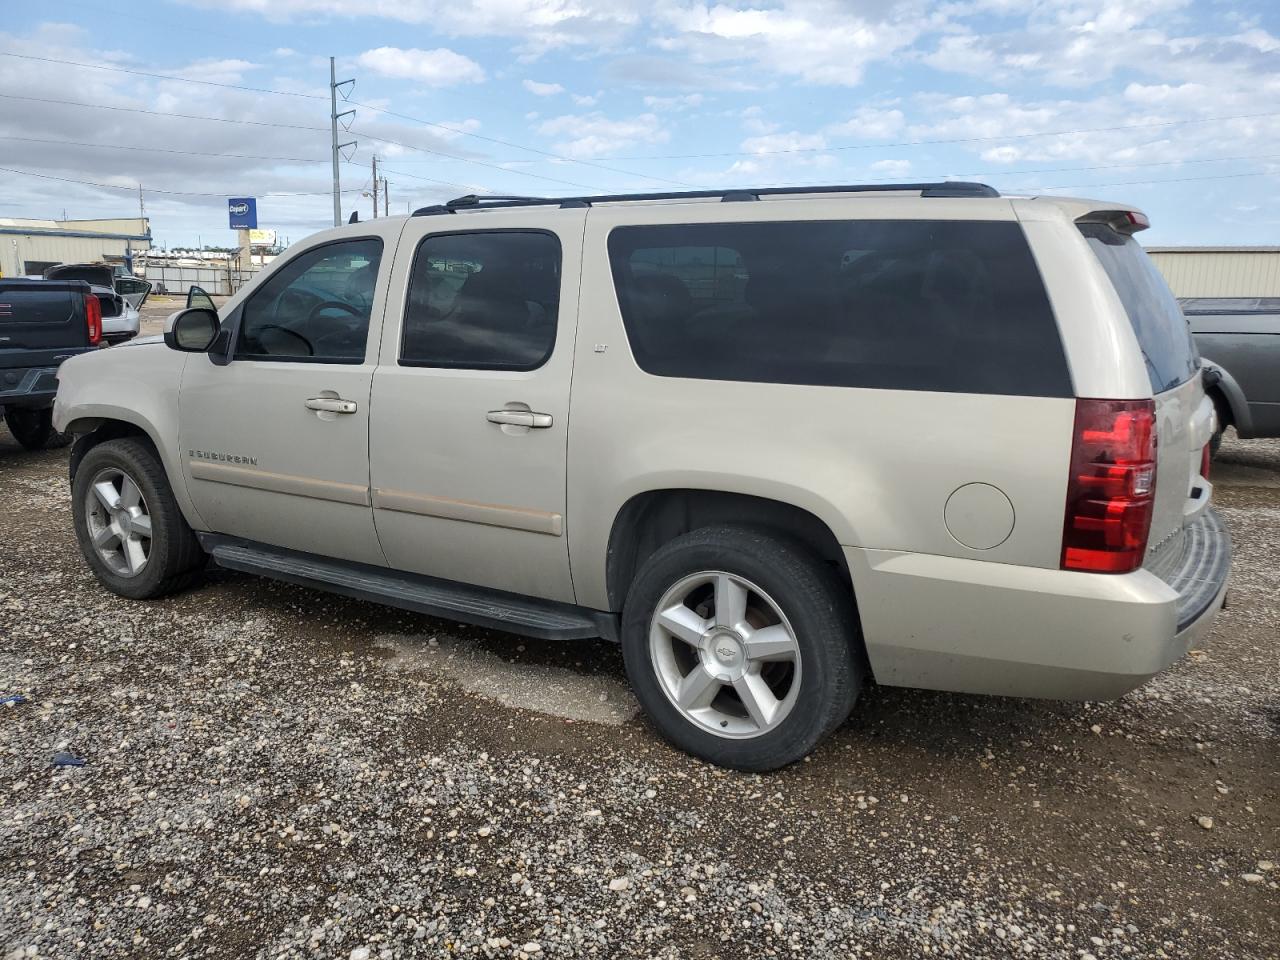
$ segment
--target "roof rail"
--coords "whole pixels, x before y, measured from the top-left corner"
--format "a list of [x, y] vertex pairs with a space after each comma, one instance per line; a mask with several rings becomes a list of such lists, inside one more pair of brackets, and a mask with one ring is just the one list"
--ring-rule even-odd
[[1001, 196], [993, 187], [981, 183], [962, 181], [880, 184], [826, 185], [795, 187], [739, 188], [720, 190], [707, 190], [547, 198], [511, 196], [486, 196], [468, 195], [454, 199], [445, 204], [424, 207], [414, 211], [414, 216], [452, 214], [465, 209], [493, 209], [530, 206], [558, 206], [562, 208], [576, 208], [589, 207], [596, 203], [663, 200], [707, 199], [719, 198], [723, 202], [755, 201], [765, 196], [918, 191], [922, 197], [993, 198]]

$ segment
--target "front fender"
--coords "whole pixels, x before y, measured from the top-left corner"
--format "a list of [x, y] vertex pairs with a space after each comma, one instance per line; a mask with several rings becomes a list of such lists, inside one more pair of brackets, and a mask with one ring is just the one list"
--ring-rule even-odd
[[158, 344], [103, 351], [72, 358], [59, 369], [59, 389], [55, 400], [53, 417], [56, 430], [83, 436], [103, 429], [114, 423], [127, 425], [145, 435], [156, 449], [180, 509], [190, 525], [197, 530], [207, 529], [189, 496], [182, 472], [181, 452], [178, 443], [178, 397], [185, 355]]

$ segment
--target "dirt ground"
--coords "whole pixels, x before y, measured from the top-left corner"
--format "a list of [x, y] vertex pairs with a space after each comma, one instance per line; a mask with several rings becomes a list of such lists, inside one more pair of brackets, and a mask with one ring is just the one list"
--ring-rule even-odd
[[[1216, 496], [1238, 551], [1229, 606], [1204, 644], [1166, 674], [1113, 704], [1037, 702], [869, 687], [846, 724], [807, 761], [772, 776], [730, 774], [675, 752], [656, 737], [627, 693], [618, 648], [603, 642], [548, 644], [446, 623], [233, 573], [213, 572], [195, 589], [158, 602], [131, 603], [99, 589], [80, 557], [71, 528], [64, 449], [30, 455], [0, 429], [0, 698], [19, 693], [27, 702], [0, 708], [0, 957], [614, 957], [693, 958], [824, 957], [1273, 958], [1280, 956], [1280, 657], [1280, 443], [1227, 441], [1215, 470]], [[51, 765], [60, 751], [84, 760], [83, 767]]]

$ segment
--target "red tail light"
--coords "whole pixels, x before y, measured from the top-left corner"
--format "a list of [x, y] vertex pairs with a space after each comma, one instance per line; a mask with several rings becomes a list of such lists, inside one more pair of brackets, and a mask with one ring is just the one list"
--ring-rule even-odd
[[1064, 528], [1061, 564], [1062, 569], [1115, 573], [1128, 572], [1141, 566], [1145, 553], [1153, 511], [1156, 476], [1156, 440], [1154, 402], [1150, 400], [1120, 401], [1077, 399], [1077, 403]]
[[85, 303], [86, 323], [89, 345], [94, 346], [99, 345], [102, 337], [102, 310], [100, 300], [94, 294], [85, 294]]
[[1207, 480], [1210, 476], [1211, 464], [1211, 443], [1204, 446], [1202, 453], [1201, 464], [1201, 468], [1200, 472], [1202, 477]]

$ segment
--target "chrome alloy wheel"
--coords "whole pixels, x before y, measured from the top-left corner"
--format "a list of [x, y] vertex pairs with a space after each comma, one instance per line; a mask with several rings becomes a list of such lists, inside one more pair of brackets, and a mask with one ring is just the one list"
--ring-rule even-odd
[[112, 572], [122, 577], [135, 577], [144, 569], [148, 561], [152, 545], [152, 528], [151, 517], [138, 484], [122, 470], [116, 467], [106, 467], [95, 475], [85, 494], [85, 516], [88, 535], [93, 548]]
[[736, 739], [754, 738], [775, 729], [795, 706], [801, 683], [801, 656], [795, 632], [776, 603], [763, 590], [743, 577], [719, 571], [704, 571], [683, 578], [663, 594], [650, 623], [649, 650], [656, 677], [667, 698], [687, 720], [716, 735]]

